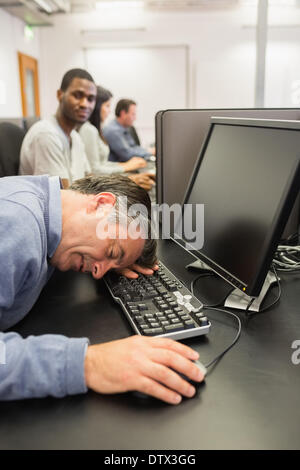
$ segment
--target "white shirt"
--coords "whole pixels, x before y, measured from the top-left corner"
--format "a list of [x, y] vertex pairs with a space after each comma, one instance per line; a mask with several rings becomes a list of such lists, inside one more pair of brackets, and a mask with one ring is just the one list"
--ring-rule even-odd
[[105, 174], [120, 173], [125, 172], [121, 165], [117, 162], [112, 162], [108, 161], [108, 157], [110, 152], [110, 148], [101, 138], [98, 131], [94, 125], [93, 125], [88, 121], [82, 125], [79, 131], [80, 136], [84, 142], [86, 154], [93, 174]]
[[39, 121], [32, 126], [26, 134], [21, 148], [19, 175], [32, 175], [47, 174], [51, 176], [58, 176], [64, 179], [68, 179], [70, 184], [77, 179], [83, 178], [86, 174], [91, 172], [91, 168], [87, 159], [83, 142], [77, 132], [73, 130], [70, 135], [71, 142], [58, 123], [55, 117]]

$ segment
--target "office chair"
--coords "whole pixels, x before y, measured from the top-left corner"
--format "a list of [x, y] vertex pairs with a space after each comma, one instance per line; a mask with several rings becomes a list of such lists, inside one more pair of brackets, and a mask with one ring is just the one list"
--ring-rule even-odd
[[0, 177], [18, 175], [19, 163], [20, 151], [23, 139], [25, 135], [25, 130], [14, 124], [7, 122], [1, 122], [0, 125]]

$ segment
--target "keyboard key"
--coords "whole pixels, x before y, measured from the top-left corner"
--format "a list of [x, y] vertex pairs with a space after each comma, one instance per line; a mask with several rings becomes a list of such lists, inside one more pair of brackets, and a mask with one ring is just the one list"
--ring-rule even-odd
[[138, 304], [138, 307], [140, 311], [143, 310], [148, 310], [148, 308], [146, 304]]
[[184, 326], [183, 323], [175, 323], [177, 324], [167, 325], [165, 326], [165, 330], [168, 331], [177, 331], [183, 329]]
[[191, 320], [192, 321], [189, 315], [183, 314], [185, 315], [180, 315], [181, 320], [188, 321], [186, 320]]
[[183, 312], [182, 308], [180, 307], [176, 307], [172, 310], [175, 310], [173, 311], [178, 313], [179, 312]]
[[165, 304], [161, 304], [160, 307], [161, 310], [168, 310], [168, 308], [169, 308], [167, 304], [163, 303]]
[[143, 330], [143, 333], [148, 336], [150, 336], [163, 333], [163, 329], [161, 327], [159, 328], [151, 328]]
[[194, 328], [195, 326], [194, 322], [192, 321], [194, 320], [187, 320], [183, 322], [185, 323], [184, 324], [190, 327]]
[[157, 287], [157, 292], [161, 294], [165, 292], [165, 288], [163, 287]]
[[195, 316], [195, 317], [199, 319], [205, 316], [204, 315], [203, 313], [196, 313]]

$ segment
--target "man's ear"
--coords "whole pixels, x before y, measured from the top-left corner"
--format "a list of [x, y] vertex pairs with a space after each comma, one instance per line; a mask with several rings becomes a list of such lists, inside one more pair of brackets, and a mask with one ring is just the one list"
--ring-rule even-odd
[[62, 98], [64, 92], [60, 89], [58, 89], [56, 94], [57, 96], [58, 101], [60, 102]]
[[89, 200], [87, 208], [87, 213], [91, 213], [94, 211], [101, 211], [105, 212], [110, 211], [115, 204], [116, 202], [116, 197], [113, 193], [107, 192], [103, 192], [95, 195]]

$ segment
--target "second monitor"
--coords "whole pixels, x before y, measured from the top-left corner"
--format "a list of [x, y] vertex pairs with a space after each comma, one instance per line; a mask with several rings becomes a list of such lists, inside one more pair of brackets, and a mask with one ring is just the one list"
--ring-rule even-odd
[[[300, 110], [296, 108], [251, 108], [247, 109], [202, 109], [164, 110], [158, 112], [156, 116], [156, 138], [157, 156], [156, 160], [157, 170], [157, 204], [165, 203], [169, 205], [176, 203], [182, 204], [185, 193], [201, 148], [207, 134], [213, 116], [240, 118], [247, 118], [281, 120], [300, 120]], [[300, 197], [298, 197], [283, 235], [283, 239], [297, 232], [299, 224]]]

